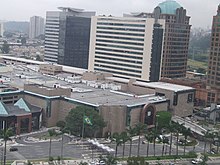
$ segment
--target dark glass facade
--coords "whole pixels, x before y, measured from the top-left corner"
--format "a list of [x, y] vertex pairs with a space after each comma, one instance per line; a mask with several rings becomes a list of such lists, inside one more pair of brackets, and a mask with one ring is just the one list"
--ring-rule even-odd
[[[81, 17], [67, 16], [65, 26], [65, 35], [64, 42], [60, 44], [61, 48], [63, 44], [63, 52], [58, 53], [60, 54], [59, 59], [59, 64], [70, 66], [87, 69], [88, 67], [89, 46], [90, 34], [90, 27], [91, 19], [89, 18]], [[61, 50], [62, 51], [62, 47]]]

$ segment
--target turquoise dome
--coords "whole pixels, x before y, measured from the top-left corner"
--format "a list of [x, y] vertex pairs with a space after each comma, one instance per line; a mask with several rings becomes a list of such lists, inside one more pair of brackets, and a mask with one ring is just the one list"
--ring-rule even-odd
[[173, 0], [167, 0], [163, 2], [158, 5], [158, 7], [160, 7], [162, 15], [163, 14], [176, 14], [176, 9], [182, 7], [180, 4]]

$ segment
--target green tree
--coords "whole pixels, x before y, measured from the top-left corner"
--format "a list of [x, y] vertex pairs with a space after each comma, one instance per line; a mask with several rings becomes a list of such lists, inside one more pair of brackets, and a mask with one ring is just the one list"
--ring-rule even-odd
[[175, 123], [174, 124], [174, 130], [176, 134], [177, 139], [176, 148], [176, 154], [178, 157], [179, 147], [179, 133], [183, 132], [182, 131], [183, 125], [178, 123], [179, 122]]
[[129, 135], [128, 137], [127, 132], [122, 132], [120, 136], [121, 136], [121, 138], [123, 146], [123, 151], [122, 156], [124, 157], [125, 148], [125, 144], [129, 139]]
[[60, 128], [60, 133], [58, 133], [62, 135], [61, 142], [61, 152], [60, 159], [63, 159], [63, 148], [64, 148], [63, 144], [64, 138], [64, 134], [68, 132], [68, 129], [66, 127], [66, 123], [63, 121], [58, 121], [56, 125], [56, 126]]
[[79, 135], [83, 136], [82, 135], [83, 123], [83, 118], [84, 116], [88, 116], [91, 119], [92, 125], [84, 124], [84, 137], [92, 137], [96, 136], [96, 134], [100, 132], [100, 130], [106, 126], [106, 124], [103, 119], [96, 110], [90, 107], [86, 106], [77, 106], [77, 107], [71, 110], [66, 118], [66, 126], [71, 133], [78, 136]]
[[149, 155], [149, 146], [150, 142], [152, 142], [154, 138], [154, 136], [152, 132], [150, 131], [151, 132], [147, 132], [146, 136], [145, 134], [145, 138], [147, 141], [147, 158]]
[[136, 132], [135, 128], [130, 127], [126, 130], [128, 133], [128, 135], [130, 143], [129, 153], [129, 157], [131, 157], [132, 143], [132, 137], [135, 136]]
[[169, 146], [170, 144], [169, 149], [169, 155], [171, 155], [172, 148], [173, 134], [175, 131], [175, 124], [172, 122], [171, 121], [168, 127], [169, 130], [171, 135], [170, 138], [170, 143]]
[[187, 137], [191, 135], [191, 131], [190, 128], [186, 128], [184, 127], [182, 128], [182, 132], [184, 136], [184, 154], [185, 156], [186, 145], [187, 141]]
[[163, 144], [162, 149], [162, 157], [164, 155], [164, 151], [165, 145], [169, 143], [169, 139], [164, 137], [161, 139]]
[[140, 144], [141, 140], [140, 142], [141, 136], [145, 131], [147, 128], [147, 126], [146, 125], [142, 123], [139, 123], [135, 125], [136, 134], [138, 137], [138, 145], [137, 156], [139, 157], [140, 148]]
[[157, 125], [158, 129], [164, 128], [168, 128], [171, 121], [172, 114], [170, 112], [164, 111], [159, 111], [156, 113], [157, 121]]
[[105, 164], [108, 165], [116, 165], [117, 163], [117, 159], [111, 155], [107, 155], [105, 159], [104, 160]]
[[57, 132], [53, 129], [49, 129], [48, 131], [49, 137], [49, 155], [48, 157], [50, 160], [51, 156], [51, 151], [52, 141], [52, 137], [57, 136]]
[[4, 41], [3, 45], [2, 46], [1, 50], [3, 54], [8, 54], [10, 50], [9, 43], [8, 45], [7, 41]]
[[202, 162], [198, 164], [201, 165], [207, 165], [208, 157], [207, 153], [206, 155], [205, 153], [202, 159]]
[[5, 129], [0, 131], [0, 138], [2, 138], [4, 142], [4, 148], [3, 161], [3, 165], [6, 165], [6, 159], [7, 145], [7, 141], [11, 140], [11, 138], [10, 138], [13, 134], [13, 133], [12, 129], [8, 128], [7, 130], [5, 126]]
[[121, 134], [120, 134], [116, 132], [117, 133], [113, 133], [112, 140], [113, 141], [116, 143], [115, 150], [115, 157], [117, 157], [118, 147], [118, 146], [122, 144], [122, 141]]

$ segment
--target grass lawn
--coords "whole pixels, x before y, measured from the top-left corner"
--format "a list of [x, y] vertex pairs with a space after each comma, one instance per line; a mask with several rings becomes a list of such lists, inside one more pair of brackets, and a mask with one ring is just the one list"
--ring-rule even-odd
[[201, 68], [207, 70], [208, 64], [208, 62], [202, 62], [190, 59], [189, 58], [187, 64], [190, 69], [194, 70], [198, 70], [198, 68]]

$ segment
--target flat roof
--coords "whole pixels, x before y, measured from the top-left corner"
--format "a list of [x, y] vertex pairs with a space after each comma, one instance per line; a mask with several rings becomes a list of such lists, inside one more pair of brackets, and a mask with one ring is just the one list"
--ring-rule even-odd
[[168, 90], [176, 92], [185, 91], [191, 90], [195, 90], [196, 89], [191, 87], [180, 85], [174, 84], [162, 82], [151, 82], [149, 83], [137, 81], [132, 84], [134, 84], [148, 87], [152, 88], [156, 88], [161, 89]]

